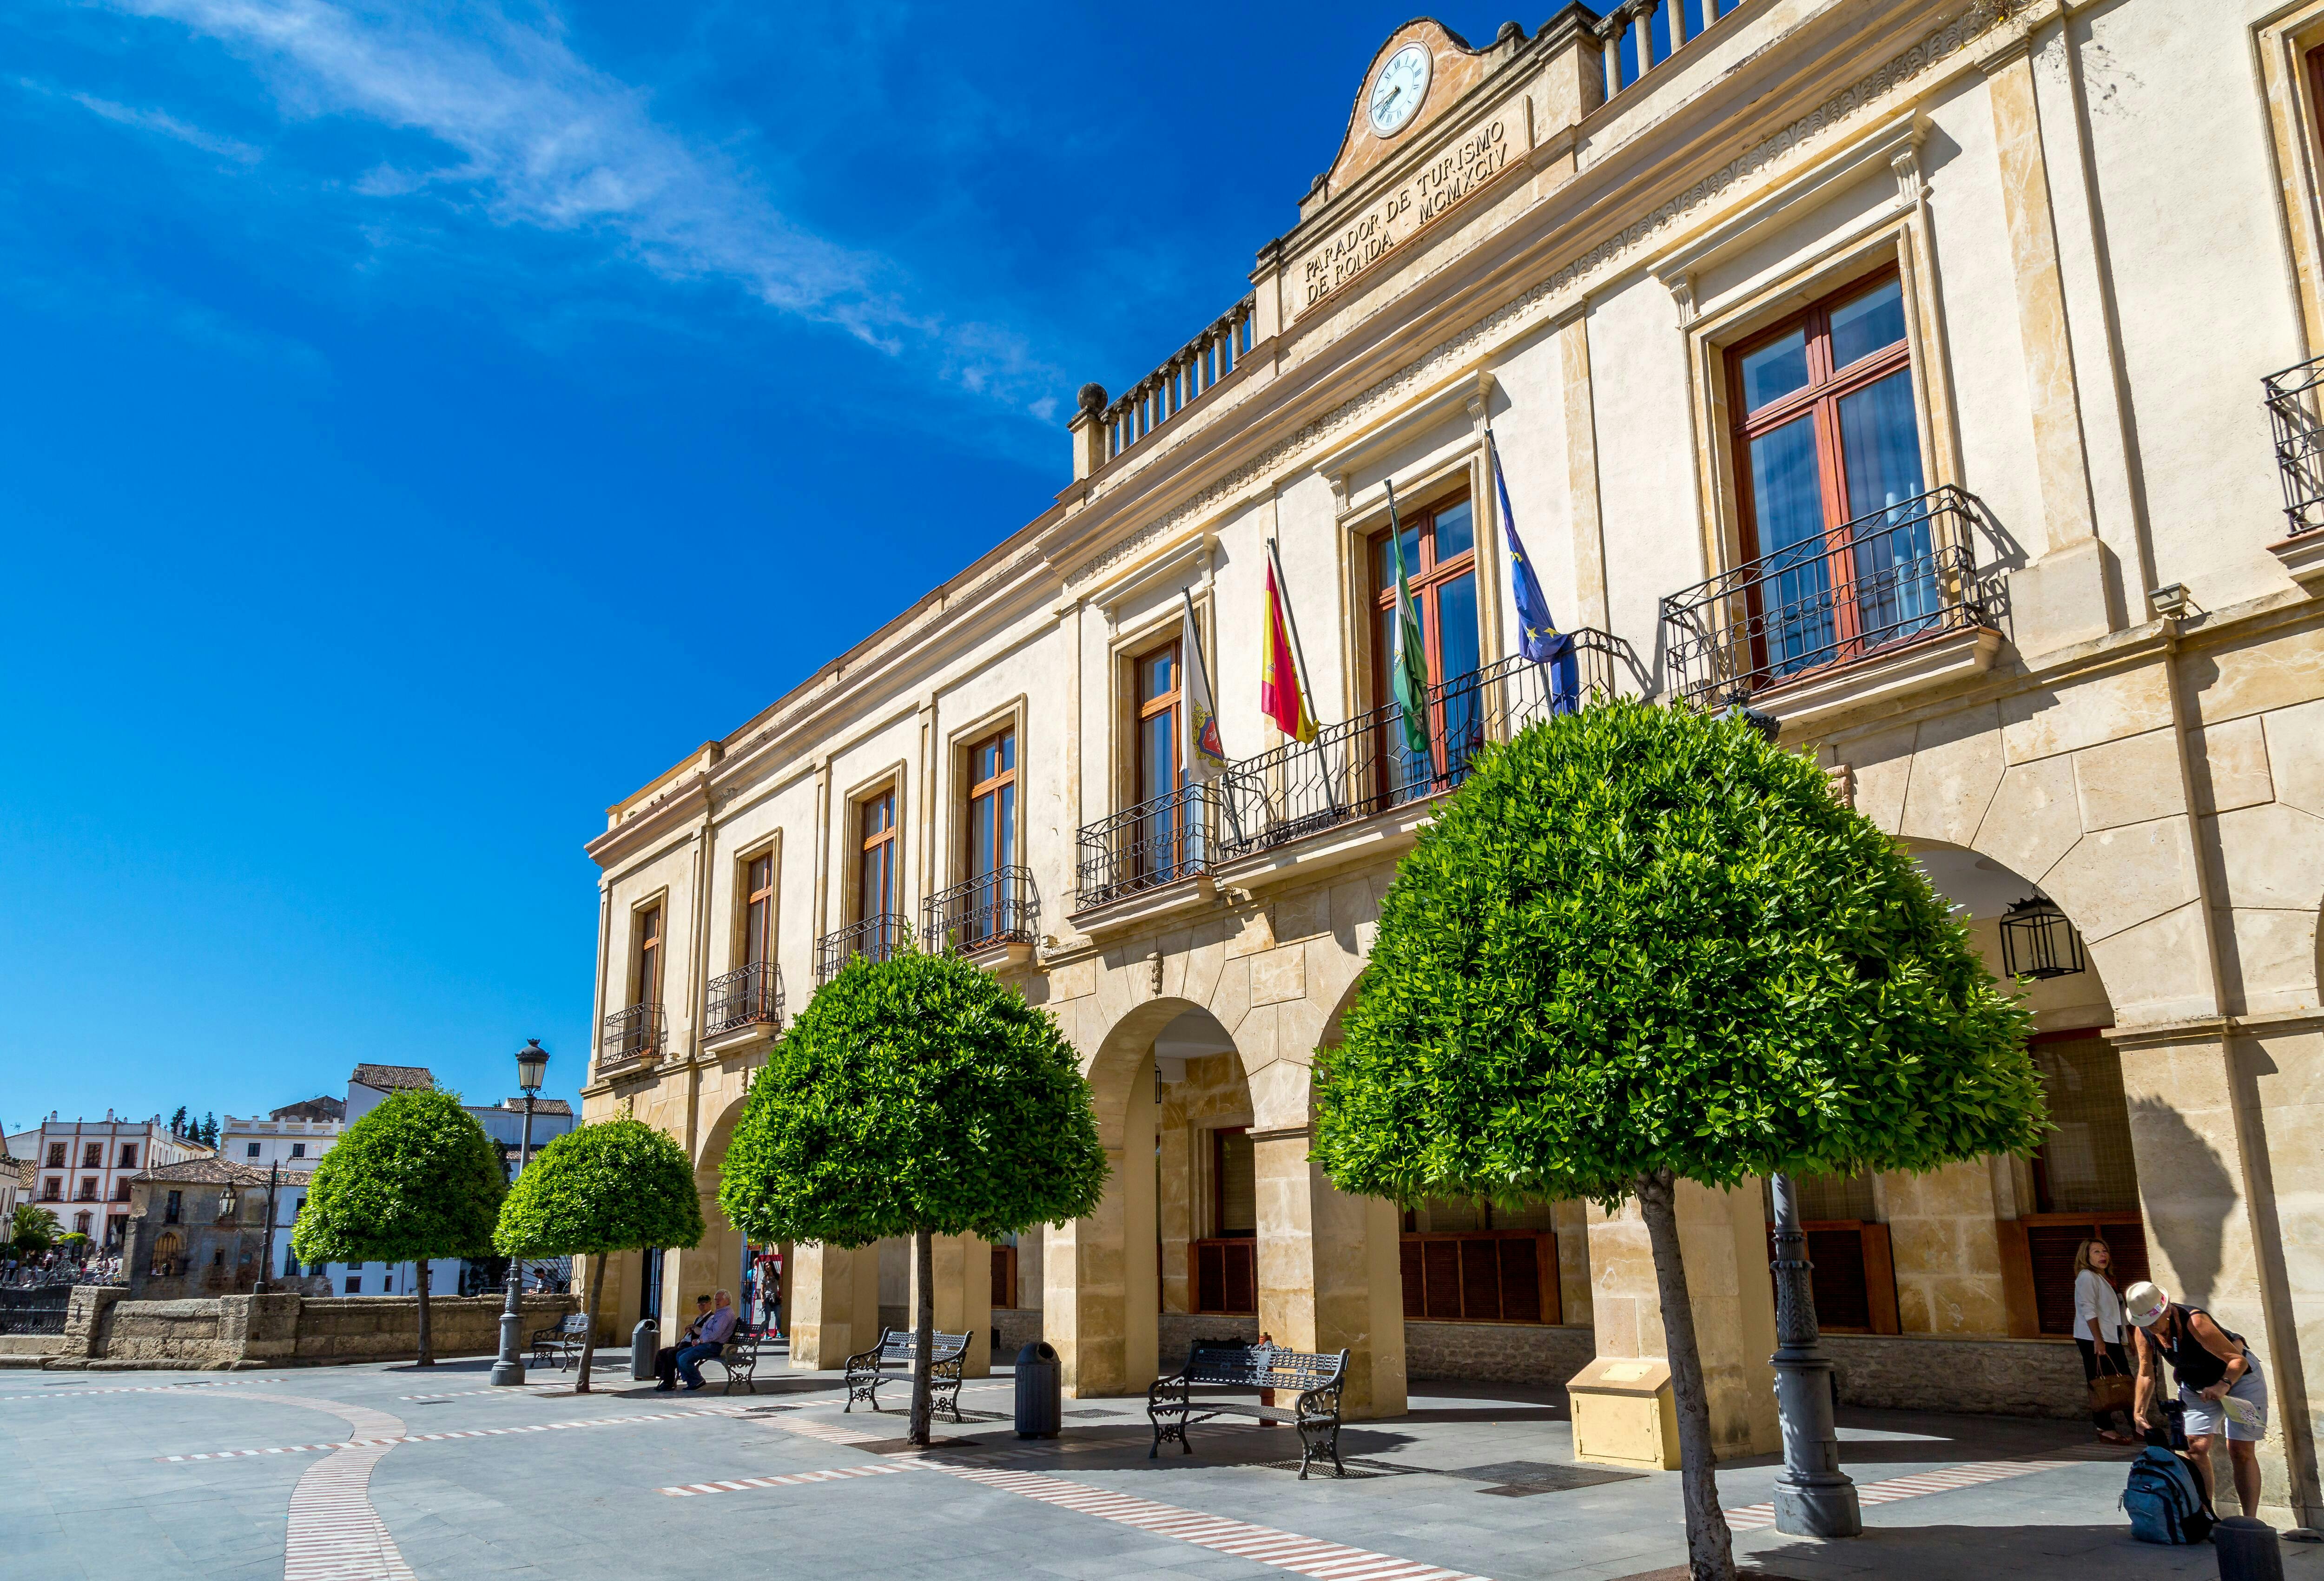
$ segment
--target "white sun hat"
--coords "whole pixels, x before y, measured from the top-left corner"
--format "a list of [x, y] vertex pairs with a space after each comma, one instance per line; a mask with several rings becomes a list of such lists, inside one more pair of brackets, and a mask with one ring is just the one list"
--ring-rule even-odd
[[2170, 1297], [2161, 1287], [2152, 1282], [2143, 1281], [2133, 1284], [2125, 1293], [2123, 1299], [2125, 1315], [2133, 1325], [2144, 1328], [2151, 1326], [2160, 1319], [2170, 1305]]

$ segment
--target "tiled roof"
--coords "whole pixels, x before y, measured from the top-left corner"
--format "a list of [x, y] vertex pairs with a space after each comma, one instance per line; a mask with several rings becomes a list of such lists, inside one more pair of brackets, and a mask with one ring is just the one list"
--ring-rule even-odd
[[432, 1074], [428, 1068], [371, 1064], [359, 1064], [354, 1069], [350, 1080], [383, 1092], [401, 1089], [426, 1089], [435, 1085]]
[[343, 1119], [345, 1115], [344, 1099], [324, 1095], [270, 1111], [268, 1118], [276, 1120], [336, 1121]]
[[[268, 1171], [213, 1156], [208, 1156], [157, 1167], [132, 1178], [176, 1184], [229, 1184], [244, 1187], [267, 1185], [270, 1178]], [[304, 1184], [311, 1181], [311, 1171], [282, 1170], [277, 1178], [282, 1185]]]
[[[567, 1100], [549, 1098], [536, 1098], [533, 1107], [534, 1115], [569, 1116], [574, 1112]], [[521, 1098], [504, 1099], [502, 1108], [506, 1110], [521, 1112], [524, 1104]]]

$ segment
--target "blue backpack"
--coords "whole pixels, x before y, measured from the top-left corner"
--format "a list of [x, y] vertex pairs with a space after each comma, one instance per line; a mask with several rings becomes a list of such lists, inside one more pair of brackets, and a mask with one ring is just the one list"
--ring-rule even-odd
[[2118, 1503], [2129, 1517], [2134, 1537], [2142, 1541], [2169, 1545], [2192, 1544], [2207, 1540], [2214, 1523], [2190, 1464], [2178, 1453], [2169, 1448], [2149, 1446], [2131, 1466], [2126, 1487]]

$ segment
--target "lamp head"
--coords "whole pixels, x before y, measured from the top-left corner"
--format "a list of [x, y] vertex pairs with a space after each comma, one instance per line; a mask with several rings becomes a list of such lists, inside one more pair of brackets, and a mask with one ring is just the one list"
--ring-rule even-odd
[[537, 1039], [531, 1039], [516, 1054], [520, 1087], [529, 1095], [538, 1092], [544, 1081], [546, 1065], [549, 1056]]

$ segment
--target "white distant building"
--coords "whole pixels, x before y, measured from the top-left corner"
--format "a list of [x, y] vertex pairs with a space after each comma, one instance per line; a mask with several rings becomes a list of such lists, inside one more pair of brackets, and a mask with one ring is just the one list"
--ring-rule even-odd
[[66, 1233], [82, 1233], [103, 1248], [117, 1248], [128, 1222], [132, 1180], [144, 1170], [214, 1155], [212, 1148], [169, 1131], [157, 1117], [138, 1121], [118, 1118], [109, 1109], [103, 1120], [62, 1121], [55, 1112], [37, 1129], [6, 1136], [7, 1152], [15, 1158], [30, 1160], [34, 1167], [30, 1200], [55, 1213]]

